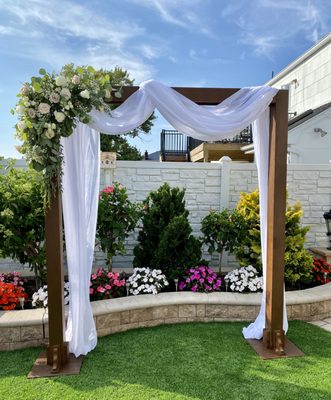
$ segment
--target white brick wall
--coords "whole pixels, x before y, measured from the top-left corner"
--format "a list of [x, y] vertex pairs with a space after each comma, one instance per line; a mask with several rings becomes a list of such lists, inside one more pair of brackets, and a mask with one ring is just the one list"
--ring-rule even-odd
[[[164, 163], [145, 161], [117, 161], [115, 169], [101, 170], [100, 190], [116, 179], [128, 189], [129, 198], [133, 201], [143, 201], [151, 190], [155, 190], [165, 182], [181, 188], [186, 188], [186, 204], [190, 214], [190, 220], [195, 236], [200, 236], [201, 219], [207, 214], [210, 209], [235, 208], [240, 193], [255, 190], [258, 186], [256, 166], [252, 164], [235, 162], [228, 162], [223, 165], [219, 163]], [[326, 246], [327, 242], [323, 213], [331, 208], [331, 165], [316, 165], [290, 164], [288, 168], [288, 200], [290, 204], [300, 200], [304, 213], [302, 221], [303, 225], [310, 225], [311, 228], [307, 236], [307, 247], [316, 246]], [[123, 257], [119, 256], [114, 258], [114, 267], [121, 269], [130, 268], [132, 264], [136, 233], [129, 237], [126, 243], [127, 255]], [[102, 252], [96, 252], [95, 265], [104, 266], [104, 258]], [[0, 263], [0, 269], [7, 269], [11, 267], [7, 259], [6, 263]], [[236, 263], [233, 256], [228, 258], [229, 267], [233, 267]], [[217, 265], [217, 254], [212, 258], [212, 265]], [[210, 259], [208, 253], [204, 250], [204, 258]], [[224, 257], [225, 263], [228, 257]]]

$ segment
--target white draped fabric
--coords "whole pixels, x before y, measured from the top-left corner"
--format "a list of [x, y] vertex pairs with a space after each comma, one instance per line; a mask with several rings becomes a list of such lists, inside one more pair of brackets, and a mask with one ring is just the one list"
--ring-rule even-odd
[[[92, 122], [87, 126], [79, 123], [73, 135], [62, 140], [64, 155], [63, 205], [70, 286], [70, 308], [67, 332], [67, 338], [70, 342], [69, 350], [76, 355], [85, 354], [94, 348], [97, 340], [95, 326], [89, 301], [89, 281], [92, 265], [97, 215], [97, 205], [99, 186], [99, 132], [110, 134], [121, 134], [129, 132], [142, 124], [156, 108], [174, 128], [191, 137], [207, 141], [221, 140], [236, 135], [252, 122], [256, 158], [258, 169], [261, 206], [260, 210], [263, 263], [265, 277], [266, 259], [267, 195], [269, 139], [269, 105], [278, 90], [267, 86], [244, 88], [218, 105], [211, 107], [199, 106], [174, 90], [156, 81], [147, 81], [110, 115], [95, 110], [91, 112]], [[255, 322], [243, 331], [245, 338], [262, 338], [264, 323], [265, 296], [263, 296], [261, 311]], [[287, 330], [287, 321], [285, 317], [283, 329]]]

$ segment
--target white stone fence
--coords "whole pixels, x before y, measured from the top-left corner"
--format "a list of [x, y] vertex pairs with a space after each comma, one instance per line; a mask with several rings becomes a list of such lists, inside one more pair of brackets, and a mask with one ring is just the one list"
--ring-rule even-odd
[[[193, 232], [196, 236], [200, 236], [201, 219], [208, 214], [210, 209], [234, 208], [241, 192], [248, 192], [254, 190], [258, 187], [256, 166], [252, 163], [244, 163], [227, 161], [218, 163], [189, 163], [138, 161], [118, 161], [110, 168], [101, 168], [100, 190], [114, 181], [118, 181], [127, 188], [130, 200], [135, 201], [143, 201], [151, 190], [155, 190], [165, 182], [186, 189], [185, 199]], [[306, 247], [326, 247], [328, 242], [323, 214], [331, 208], [331, 165], [317, 165], [289, 164], [288, 169], [288, 200], [290, 204], [300, 201], [304, 212], [302, 223], [311, 227], [307, 237]], [[114, 268], [122, 270], [131, 268], [133, 259], [133, 249], [136, 243], [138, 228], [126, 242], [127, 255], [114, 257]], [[96, 251], [95, 258], [95, 266], [104, 266], [104, 256], [100, 251]], [[228, 269], [236, 265], [235, 258], [231, 257], [224, 257], [224, 263]], [[0, 264], [0, 270], [13, 265], [8, 262]], [[216, 265], [217, 255], [215, 254], [211, 260], [212, 265]], [[211, 259], [206, 249], [203, 255], [205, 259]]]

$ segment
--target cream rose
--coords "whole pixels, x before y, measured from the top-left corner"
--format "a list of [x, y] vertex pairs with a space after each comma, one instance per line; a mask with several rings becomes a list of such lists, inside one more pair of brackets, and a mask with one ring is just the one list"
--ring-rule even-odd
[[46, 103], [40, 103], [38, 107], [38, 111], [42, 114], [48, 114], [50, 110], [50, 105]]
[[60, 93], [61, 97], [63, 97], [68, 100], [69, 99], [71, 98], [71, 94], [69, 89], [67, 88], [63, 88]]
[[60, 75], [57, 78], [56, 76], [55, 82], [57, 86], [62, 86], [62, 87], [67, 85], [67, 80], [64, 76]]
[[55, 135], [55, 133], [53, 129], [49, 129], [45, 130], [45, 135], [48, 139], [52, 139]]
[[80, 77], [78, 75], [74, 75], [72, 78], [72, 82], [73, 84], [77, 84], [77, 86], [80, 82]]
[[54, 114], [56, 121], [60, 123], [64, 121], [65, 117], [65, 114], [61, 112], [54, 112]]
[[89, 91], [86, 89], [82, 91], [81, 90], [80, 95], [81, 97], [87, 99], [91, 98], [90, 97]]
[[25, 112], [25, 107], [24, 107], [20, 105], [16, 107], [16, 113], [19, 115], [23, 115]]
[[60, 95], [57, 93], [55, 92], [53, 92], [51, 93], [49, 98], [50, 102], [54, 103], [58, 103], [60, 100]]
[[30, 90], [29, 86], [24, 84], [21, 88], [20, 90], [20, 94], [25, 95], [29, 93], [30, 91]]
[[35, 110], [30, 108], [28, 111], [28, 114], [30, 118], [35, 118], [36, 114]]
[[17, 127], [19, 131], [24, 131], [26, 128], [26, 123], [24, 121], [20, 121], [17, 123]]

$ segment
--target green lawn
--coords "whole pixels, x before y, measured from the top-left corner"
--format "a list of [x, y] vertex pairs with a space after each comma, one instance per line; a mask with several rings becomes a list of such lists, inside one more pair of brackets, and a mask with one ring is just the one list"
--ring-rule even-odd
[[310, 399], [331, 399], [331, 334], [317, 327], [301, 322], [292, 322], [290, 325], [289, 338], [306, 353], [306, 357], [266, 361], [260, 360], [242, 338], [241, 331], [244, 323], [222, 323], [169, 325], [146, 329], [135, 330], [99, 339], [97, 348], [85, 358], [80, 375], [57, 378], [28, 380], [26, 376], [41, 349], [29, 349], [13, 352], [0, 352], [0, 400], [93, 399], [121, 400], [160, 399], [164, 400], [219, 399], [262, 399]]

